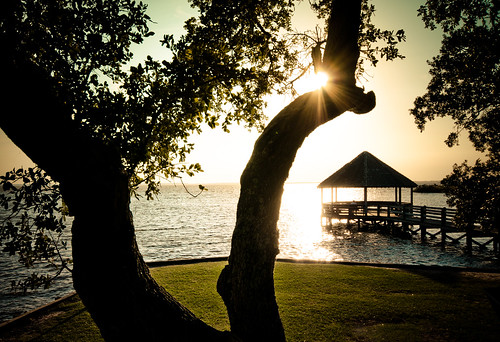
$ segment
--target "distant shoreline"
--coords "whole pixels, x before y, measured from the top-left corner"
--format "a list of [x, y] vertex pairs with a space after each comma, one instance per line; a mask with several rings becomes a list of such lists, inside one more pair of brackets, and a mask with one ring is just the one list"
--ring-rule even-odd
[[436, 184], [426, 184], [418, 185], [414, 190], [414, 192], [421, 193], [444, 193], [444, 188], [442, 185], [438, 184], [434, 183]]

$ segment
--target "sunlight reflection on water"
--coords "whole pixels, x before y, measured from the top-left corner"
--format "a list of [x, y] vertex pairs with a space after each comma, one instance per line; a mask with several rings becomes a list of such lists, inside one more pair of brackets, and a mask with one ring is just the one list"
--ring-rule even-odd
[[304, 184], [286, 184], [280, 212], [280, 218], [278, 222], [278, 226], [280, 233], [280, 253], [279, 257], [302, 259], [329, 260], [340, 260], [335, 251], [330, 251], [326, 248], [321, 246], [321, 242], [331, 238], [320, 225], [321, 206], [319, 193], [315, 186], [306, 183]]

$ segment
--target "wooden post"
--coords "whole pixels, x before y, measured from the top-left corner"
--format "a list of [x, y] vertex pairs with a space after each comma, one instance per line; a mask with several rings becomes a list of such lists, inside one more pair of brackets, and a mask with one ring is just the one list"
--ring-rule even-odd
[[420, 218], [420, 223], [421, 237], [421, 241], [424, 242], [426, 241], [426, 229], [425, 225], [426, 215], [426, 206], [422, 206], [424, 207], [421, 207]]
[[320, 194], [321, 198], [320, 200], [321, 206], [321, 210], [320, 223], [322, 227], [323, 225], [323, 217], [325, 216], [324, 210], [325, 212], [324, 207], [323, 202], [324, 204], [323, 197], [323, 188], [319, 188], [321, 189], [321, 196]]
[[445, 248], [446, 240], [446, 229], [447, 225], [446, 218], [446, 209], [444, 206], [441, 211], [441, 245], [443, 249]]
[[472, 239], [473, 231], [474, 227], [473, 224], [469, 223], [466, 228], [466, 250], [468, 254], [471, 254], [472, 252]]
[[386, 227], [389, 228], [391, 224], [390, 217], [391, 214], [389, 213], [391, 212], [390, 209], [391, 208], [389, 203], [388, 205], [387, 203], [387, 218], [386, 223], [387, 221]]
[[367, 216], [367, 187], [364, 187], [364, 216]]
[[402, 225], [403, 233], [407, 233], [409, 229], [409, 225], [407, 221], [406, 222], [407, 216], [407, 210], [408, 210], [407, 206], [403, 205], [402, 208], [402, 213], [403, 211], [402, 218]]
[[399, 187], [399, 204], [403, 203], [402, 202], [402, 189], [403, 188]]
[[411, 189], [410, 194], [410, 202], [412, 206], [413, 204], [413, 188], [413, 187], [409, 189]]

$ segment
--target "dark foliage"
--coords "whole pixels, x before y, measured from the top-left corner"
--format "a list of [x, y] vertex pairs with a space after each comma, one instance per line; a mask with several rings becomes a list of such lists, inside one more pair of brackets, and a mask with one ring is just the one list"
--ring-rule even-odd
[[450, 205], [456, 206], [459, 211], [457, 218], [458, 224], [467, 225], [476, 222], [482, 224], [485, 230], [498, 229], [498, 200], [500, 196], [499, 177], [499, 159], [500, 145], [498, 137], [500, 136], [500, 100], [498, 93], [500, 75], [499, 32], [500, 8], [497, 0], [462, 1], [429, 0], [418, 10], [427, 28], [434, 29], [440, 27], [444, 33], [440, 54], [429, 61], [431, 78], [426, 94], [416, 99], [411, 112], [418, 127], [423, 130], [427, 122], [439, 117], [449, 117], [453, 119], [456, 129], [451, 132], [445, 142], [450, 147], [458, 144], [460, 133], [465, 132], [477, 150], [486, 153], [486, 161], [478, 161], [471, 167], [466, 161], [461, 165], [455, 165], [453, 172], [442, 181]]
[[436, 184], [424, 184], [417, 186], [414, 190], [414, 192], [419, 193], [440, 193], [444, 192], [444, 189], [442, 185]]
[[460, 165], [454, 165], [453, 172], [442, 180], [448, 198], [447, 203], [457, 208], [457, 214], [455, 218], [457, 224], [464, 227], [471, 226], [478, 222], [484, 231], [499, 234], [500, 205], [500, 161], [497, 153], [495, 156], [484, 161], [478, 160], [472, 166], [465, 162]]
[[67, 243], [63, 238], [63, 231], [66, 226], [65, 222], [67, 212], [61, 197], [58, 184], [53, 181], [40, 168], [31, 168], [27, 170], [19, 169], [0, 176], [0, 205], [5, 215], [0, 218], [0, 246], [3, 252], [13, 255], [17, 254], [21, 263], [30, 269], [39, 261], [48, 261], [51, 266], [53, 272], [45, 274], [32, 273], [30, 277], [17, 281], [12, 284], [14, 288], [20, 288], [24, 294], [26, 290], [36, 288], [40, 286], [48, 287], [51, 283], [72, 262], [69, 258], [63, 257], [60, 249], [65, 249]]

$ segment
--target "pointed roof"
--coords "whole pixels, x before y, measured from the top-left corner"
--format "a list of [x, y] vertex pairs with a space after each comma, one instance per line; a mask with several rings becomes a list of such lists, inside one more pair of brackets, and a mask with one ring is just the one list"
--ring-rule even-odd
[[350, 187], [415, 187], [418, 185], [368, 152], [364, 151], [355, 158], [319, 184], [317, 188]]

